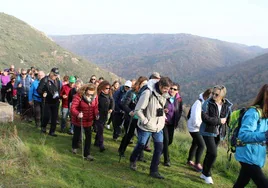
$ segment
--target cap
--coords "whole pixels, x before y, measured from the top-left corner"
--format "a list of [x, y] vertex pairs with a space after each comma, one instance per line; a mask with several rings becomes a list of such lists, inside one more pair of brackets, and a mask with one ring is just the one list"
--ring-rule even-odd
[[74, 76], [70, 76], [69, 81], [71, 83], [75, 83], [76, 81], [75, 77]]
[[150, 79], [160, 79], [161, 77], [159, 73], [157, 72], [153, 72], [150, 77]]
[[51, 71], [52, 72], [56, 75], [59, 75], [59, 71], [58, 68], [52, 68]]
[[132, 87], [132, 82], [129, 80], [127, 80], [124, 85], [124, 86], [131, 87]]

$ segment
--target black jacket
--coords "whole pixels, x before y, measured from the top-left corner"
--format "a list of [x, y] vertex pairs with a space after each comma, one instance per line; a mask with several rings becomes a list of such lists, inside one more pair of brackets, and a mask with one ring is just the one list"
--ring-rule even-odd
[[[220, 116], [219, 114], [217, 105], [213, 99], [211, 98], [206, 101], [205, 102], [202, 107], [202, 120], [205, 125], [204, 133], [205, 131], [206, 133], [221, 134], [222, 138], [223, 137], [226, 135], [226, 125], [228, 125], [230, 118], [232, 103], [230, 103], [226, 98], [224, 101], [222, 105]], [[225, 124], [221, 124], [220, 118], [227, 118], [227, 120]]]
[[124, 111], [126, 115], [127, 113], [127, 117], [125, 114], [125, 118], [128, 119], [130, 119], [129, 113], [134, 110], [137, 103], [137, 93], [135, 93], [132, 89], [128, 91], [127, 91], [126, 95], [123, 98], [121, 102], [121, 107], [123, 111]]
[[105, 117], [107, 117], [108, 113], [108, 112], [111, 108], [113, 111], [114, 107], [114, 102], [113, 98], [109, 95], [107, 95], [101, 92], [98, 98], [98, 107], [100, 118]]
[[[41, 96], [43, 96], [43, 93], [46, 92], [47, 92], [47, 97], [46, 95], [45, 102], [48, 104], [57, 104], [55, 103], [59, 102], [60, 92], [60, 87], [61, 85], [59, 80], [58, 79], [54, 81], [49, 78], [49, 76], [45, 76], [45, 77], [41, 79], [39, 85], [37, 89], [38, 94]], [[58, 92], [58, 96], [57, 98], [53, 98], [53, 97], [56, 92]]]

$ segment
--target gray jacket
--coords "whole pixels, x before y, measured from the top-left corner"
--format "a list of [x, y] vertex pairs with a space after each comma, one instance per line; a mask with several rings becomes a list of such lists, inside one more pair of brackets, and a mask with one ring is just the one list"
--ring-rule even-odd
[[164, 106], [166, 102], [166, 98], [162, 95], [161, 95], [155, 90], [155, 86], [154, 86], [152, 91], [149, 89], [145, 90], [141, 95], [137, 104], [135, 108], [135, 112], [136, 114], [139, 118], [138, 123], [138, 127], [143, 130], [145, 131], [152, 132], [160, 132], [163, 128], [165, 124], [165, 121], [166, 117], [164, 112], [163, 116], [159, 117], [155, 116], [157, 115], [157, 109], [160, 108], [164, 108]]

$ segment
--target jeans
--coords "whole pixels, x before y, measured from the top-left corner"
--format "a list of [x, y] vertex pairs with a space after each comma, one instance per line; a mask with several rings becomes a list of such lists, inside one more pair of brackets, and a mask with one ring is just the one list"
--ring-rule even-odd
[[218, 137], [207, 136], [203, 136], [204, 142], [205, 140], [206, 147], [207, 149], [205, 158], [203, 164], [203, 172], [202, 170], [203, 175], [208, 176], [206, 177], [211, 176], [211, 169], [216, 160], [217, 154], [217, 148], [219, 144], [220, 140], [220, 139], [219, 135]]
[[203, 137], [201, 136], [199, 132], [190, 132], [191, 137], [193, 138], [191, 147], [190, 148], [188, 157], [187, 161], [192, 161], [195, 155], [195, 164], [199, 164], [201, 159], [201, 157], [205, 148], [205, 145]]
[[145, 144], [146, 144], [149, 137], [152, 136], [154, 141], [154, 151], [152, 161], [151, 160], [150, 172], [158, 172], [158, 166], [160, 162], [160, 157], [162, 153], [163, 149], [163, 133], [162, 129], [160, 132], [152, 132], [144, 131], [139, 128], [138, 129], [138, 142], [133, 151], [130, 157], [130, 162], [136, 162], [141, 153], [144, 148]]
[[240, 162], [241, 166], [240, 172], [237, 180], [234, 186], [234, 188], [244, 188], [249, 182], [251, 178], [255, 184], [258, 188], [264, 188], [268, 187], [268, 181], [266, 177], [264, 175], [260, 167], [256, 165], [251, 165], [246, 163]]
[[61, 123], [61, 130], [64, 130], [66, 126], [66, 120], [69, 114], [69, 108], [62, 108], [62, 112]]

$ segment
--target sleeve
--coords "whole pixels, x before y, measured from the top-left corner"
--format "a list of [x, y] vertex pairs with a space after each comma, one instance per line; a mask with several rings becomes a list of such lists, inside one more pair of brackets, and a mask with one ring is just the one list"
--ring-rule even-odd
[[45, 81], [46, 77], [45, 77], [41, 79], [37, 89], [37, 92], [42, 98], [43, 94], [45, 87], [45, 83], [46, 85]]
[[18, 89], [18, 86], [20, 82], [19, 79], [19, 75], [18, 75], [15, 81], [14, 88], [17, 89]]
[[148, 119], [145, 116], [144, 111], [147, 107], [149, 103], [149, 99], [151, 94], [151, 91], [149, 90], [145, 90], [147, 91], [144, 91], [141, 95], [137, 104], [135, 108], [135, 112], [136, 114], [140, 119], [143, 124], [147, 124], [148, 123]]
[[29, 103], [31, 101], [33, 101], [33, 95], [34, 89], [34, 85], [33, 83], [30, 87], [28, 95], [28, 99]]
[[245, 113], [243, 119], [242, 117], [241, 129], [240, 127], [238, 138], [243, 142], [247, 143], [262, 142], [266, 140], [265, 136], [265, 132], [262, 132], [256, 131], [258, 127], [256, 127], [261, 125], [258, 125], [259, 115], [255, 108], [251, 108]]
[[183, 103], [181, 99], [179, 103], [178, 117], [178, 122], [179, 122], [182, 114], [183, 108]]
[[109, 111], [110, 109], [114, 110], [114, 102], [113, 97], [110, 97], [110, 102]]
[[209, 114], [209, 103], [206, 101], [202, 106], [202, 114], [201, 112], [202, 121], [208, 126], [216, 126], [221, 124], [220, 119], [219, 117], [211, 117]]
[[130, 104], [132, 100], [132, 95], [133, 97], [132, 92], [133, 91], [128, 91], [126, 94], [126, 95], [121, 102], [121, 106], [123, 110], [123, 112], [124, 110], [126, 114], [128, 114], [132, 111], [129, 107]]
[[119, 104], [120, 91], [120, 87], [114, 94], [113, 97], [115, 105], [115, 111], [119, 112], [120, 110], [118, 103]]
[[95, 100], [94, 113], [94, 118], [95, 120], [98, 115], [99, 117], [99, 112], [98, 107], [99, 101], [98, 103], [99, 99], [98, 101], [98, 96], [96, 96]]
[[81, 99], [78, 94], [76, 94], [73, 99], [71, 107], [71, 114], [72, 116], [77, 117], [79, 113], [79, 107]]
[[192, 123], [194, 127], [200, 126], [200, 122], [202, 122], [201, 114], [202, 110], [202, 104], [198, 99], [193, 105], [191, 109], [191, 116], [190, 118], [192, 119]]
[[65, 86], [61, 87], [60, 94], [60, 98], [62, 99], [64, 98], [62, 98], [65, 93], [65, 89], [64, 91], [65, 87], [63, 87]]
[[71, 89], [68, 95], [68, 105], [69, 109], [71, 107], [69, 106], [72, 101], [73, 97], [73, 89], [75, 88]]

